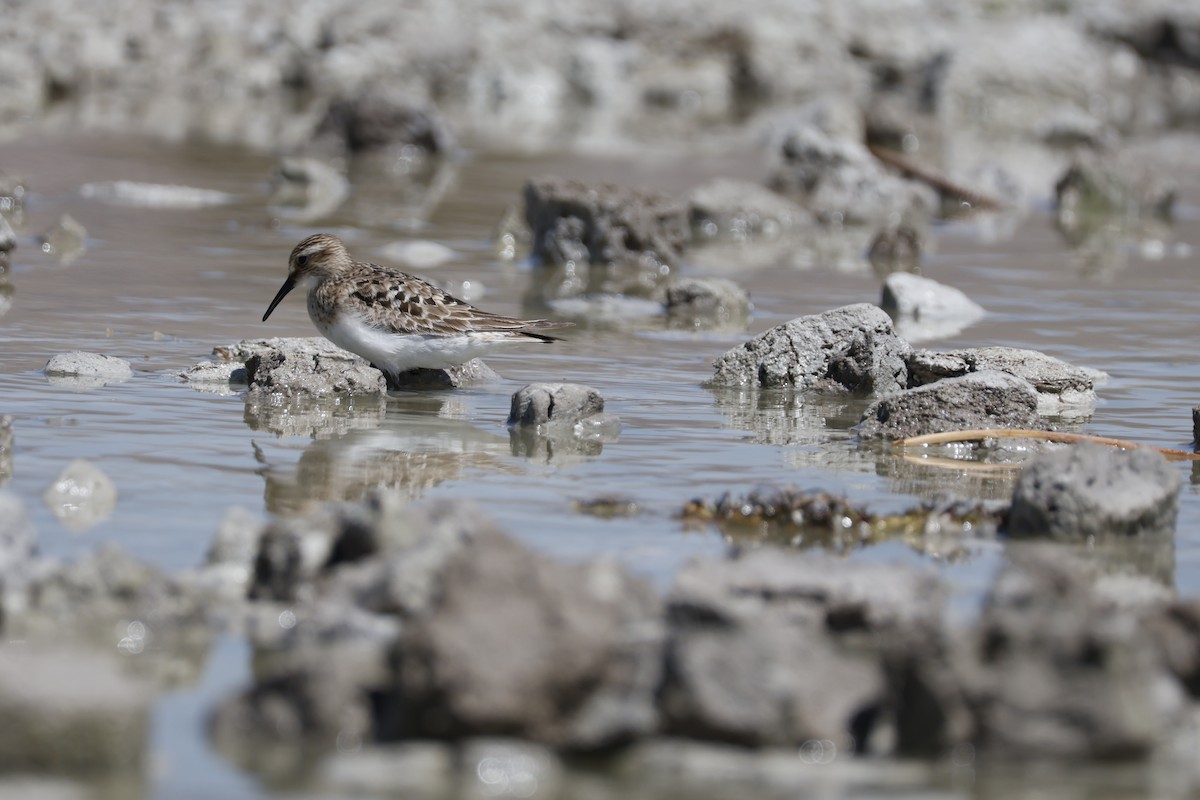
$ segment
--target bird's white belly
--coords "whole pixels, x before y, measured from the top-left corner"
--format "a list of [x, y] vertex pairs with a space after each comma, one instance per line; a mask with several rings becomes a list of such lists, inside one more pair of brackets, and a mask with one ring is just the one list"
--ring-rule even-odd
[[491, 350], [497, 342], [486, 334], [398, 334], [385, 332], [367, 325], [353, 315], [339, 315], [330, 323], [323, 325], [314, 320], [323, 335], [338, 346], [363, 357], [379, 369], [394, 374], [417, 368], [439, 369], [459, 365]]

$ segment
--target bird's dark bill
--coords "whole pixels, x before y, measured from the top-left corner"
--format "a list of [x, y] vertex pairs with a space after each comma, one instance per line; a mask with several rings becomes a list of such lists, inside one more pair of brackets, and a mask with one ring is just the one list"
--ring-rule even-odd
[[294, 278], [289, 276], [285, 281], [265, 312], [262, 319], [264, 323], [276, 307], [289, 292], [293, 290], [295, 286], [295, 282]]

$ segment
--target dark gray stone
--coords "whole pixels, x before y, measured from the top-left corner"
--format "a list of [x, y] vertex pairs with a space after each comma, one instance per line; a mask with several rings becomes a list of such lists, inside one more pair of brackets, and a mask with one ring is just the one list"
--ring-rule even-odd
[[861, 439], [897, 439], [947, 431], [988, 428], [1042, 429], [1044, 425], [1037, 412], [1037, 393], [1028, 382], [1009, 374], [992, 370], [985, 370], [954, 378], [948, 378], [911, 389], [900, 391], [877, 400], [866, 409], [856, 429]]
[[129, 677], [111, 656], [75, 647], [7, 644], [0, 648], [0, 715], [7, 723], [0, 727], [0, 768], [7, 772], [62, 772], [93, 776], [139, 772], [148, 748], [150, 693], [145, 686]]
[[649, 270], [657, 270], [662, 265], [675, 267], [690, 237], [687, 208], [681, 201], [661, 194], [605, 184], [591, 185], [555, 177], [532, 179], [524, 188], [525, 217], [533, 235], [532, 257], [554, 265], [585, 260], [594, 265], [630, 264]]
[[655, 696], [661, 672], [661, 603], [652, 588], [609, 560], [570, 566], [541, 556], [502, 534], [485, 533], [449, 559], [442, 588], [429, 612], [408, 622], [393, 652], [394, 680], [387, 697], [379, 727], [382, 738], [408, 737], [516, 736], [575, 751], [607, 748], [652, 732], [656, 724]]
[[879, 307], [868, 304], [856, 304], [815, 315], [799, 318], [771, 329], [720, 357], [715, 363], [714, 385], [723, 385], [862, 393], [882, 395], [903, 388], [908, 382], [904, 360], [910, 350], [909, 345], [895, 334], [891, 319]]
[[1080, 444], [1038, 455], [1021, 472], [1015, 488], [1007, 528], [1010, 536], [1080, 540], [1092, 537], [1119, 536], [1172, 536], [1174, 532], [1181, 478], [1159, 453], [1147, 448], [1129, 450], [1089, 443]]
[[1040, 414], [1058, 414], [1090, 411], [1096, 403], [1095, 385], [1108, 377], [1103, 372], [1078, 367], [1034, 350], [1006, 347], [985, 347], [944, 352], [914, 350], [907, 360], [910, 386], [924, 385], [948, 377], [955, 377], [986, 370], [996, 370], [1010, 374], [1028, 381], [1038, 393], [1038, 409]]
[[427, 156], [447, 155], [456, 149], [454, 136], [435, 108], [428, 103], [417, 101], [390, 81], [377, 81], [350, 97], [334, 100], [316, 131], [317, 138], [330, 137], [351, 153], [361, 153], [408, 146], [419, 148]]
[[865, 749], [873, 717], [885, 694], [880, 655], [939, 622], [943, 593], [935, 577], [890, 565], [847, 562], [768, 548], [749, 552], [728, 561], [697, 561], [681, 571], [667, 601], [669, 631], [666, 674], [661, 696], [664, 733], [750, 745], [800, 745], [811, 740], [825, 740], [843, 750], [853, 746], [852, 735]]
[[43, 370], [50, 382], [56, 385], [79, 387], [97, 387], [130, 379], [133, 374], [130, 362], [123, 359], [101, 354], [78, 351], [73, 351], [54, 356], [48, 361]]
[[512, 395], [510, 414], [506, 424], [511, 427], [533, 427], [545, 425], [558, 427], [571, 426], [589, 417], [602, 413], [604, 409], [604, 398], [598, 391], [590, 387], [577, 384], [556, 383], [528, 384]]

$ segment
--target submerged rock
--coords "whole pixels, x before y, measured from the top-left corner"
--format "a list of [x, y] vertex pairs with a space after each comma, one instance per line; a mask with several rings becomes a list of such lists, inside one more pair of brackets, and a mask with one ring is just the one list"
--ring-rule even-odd
[[988, 428], [1009, 428], [1040, 429], [1044, 425], [1037, 412], [1037, 393], [1027, 381], [1009, 374], [993, 370], [985, 370], [900, 391], [877, 400], [865, 410], [856, 429], [861, 439], [897, 439], [949, 431]]
[[529, 384], [513, 394], [510, 414], [506, 424], [511, 427], [552, 425], [559, 426], [572, 426], [588, 417], [602, 413], [604, 409], [604, 398], [597, 390], [583, 385], [562, 383]]
[[604, 442], [615, 441], [620, 435], [620, 419], [604, 412], [604, 399], [596, 389], [576, 384], [549, 383], [529, 385], [513, 394], [508, 424], [513, 455], [542, 458], [547, 461], [578, 455], [590, 456], [600, 454]]
[[91, 462], [81, 459], [75, 459], [66, 466], [55, 480], [44, 492], [42, 496], [45, 505], [66, 528], [77, 533], [87, 530], [110, 516], [117, 503], [117, 489], [112, 480], [101, 470]]
[[74, 351], [53, 356], [47, 363], [43, 371], [52, 384], [82, 388], [93, 388], [130, 379], [133, 374], [131, 363], [123, 359], [105, 355], [80, 351]]
[[1181, 480], [1178, 471], [1172, 468], [1160, 454], [1147, 448], [1124, 449], [1088, 443], [1081, 443], [1061, 450], [1041, 454], [1031, 460], [1018, 477], [1007, 527], [1010, 536], [1078, 540], [1111, 536], [1170, 537], [1174, 534]]
[[554, 265], [570, 263], [601, 265], [628, 264], [656, 272], [662, 265], [676, 266], [690, 236], [687, 208], [684, 203], [665, 195], [606, 184], [589, 185], [555, 177], [545, 177], [529, 181], [524, 188], [525, 216], [532, 233], [532, 258]]
[[794, 320], [766, 331], [754, 339], [726, 353], [715, 362], [714, 385], [885, 394], [903, 388], [907, 382], [907, 370], [904, 361], [911, 347], [895, 333], [891, 319], [879, 307], [869, 304], [857, 304]]

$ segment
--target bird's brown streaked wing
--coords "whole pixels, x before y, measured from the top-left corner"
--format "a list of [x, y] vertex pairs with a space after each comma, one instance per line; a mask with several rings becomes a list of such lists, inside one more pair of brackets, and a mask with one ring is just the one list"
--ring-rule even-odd
[[574, 323], [543, 320], [522, 320], [485, 312], [435, 286], [408, 274], [388, 270], [386, 280], [379, 280], [380, 272], [376, 271], [353, 282], [348, 301], [372, 327], [398, 334], [423, 334], [537, 330], [572, 326]]

